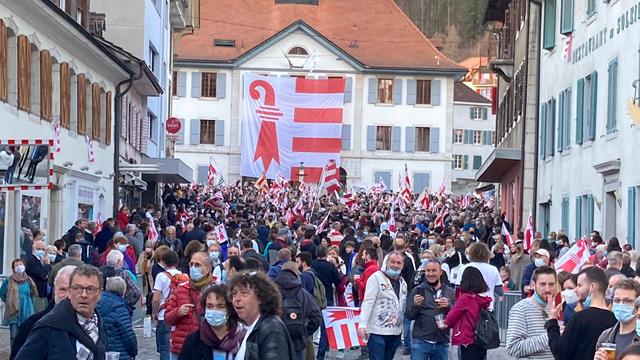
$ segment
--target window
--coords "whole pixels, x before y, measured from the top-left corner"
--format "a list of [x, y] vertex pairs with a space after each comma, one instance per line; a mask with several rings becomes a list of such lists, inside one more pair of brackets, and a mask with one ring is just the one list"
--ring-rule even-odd
[[558, 151], [561, 152], [570, 148], [571, 105], [571, 88], [563, 90], [559, 95], [558, 110], [558, 122], [559, 120], [558, 129]]
[[376, 126], [376, 150], [391, 150], [391, 138], [392, 126]]
[[473, 133], [473, 144], [476, 145], [482, 145], [483, 130], [474, 130]]
[[209, 72], [203, 72], [201, 75], [201, 97], [216, 98], [216, 87], [217, 73]]
[[215, 120], [200, 120], [200, 144], [215, 144]]
[[297, 46], [292, 48], [288, 51], [288, 55], [296, 55], [307, 56], [309, 55], [306, 49], [305, 49], [301, 47]]
[[82, 25], [83, 23], [83, 9], [81, 8], [77, 8], [76, 18], [76, 22]]
[[383, 79], [381, 77], [378, 81], [378, 94], [377, 103], [386, 104], [391, 104], [393, 101], [393, 79]]
[[416, 91], [416, 104], [431, 104], [431, 80], [417, 80], [416, 82], [417, 86]]
[[430, 152], [430, 128], [426, 127], [415, 127], [415, 151]]
[[480, 107], [471, 107], [470, 110], [470, 118], [473, 120], [481, 120], [482, 118], [482, 108]]
[[482, 164], [482, 157], [477, 155], [474, 155], [473, 158], [473, 170], [479, 170]]
[[453, 142], [456, 144], [462, 144], [463, 142], [463, 129], [455, 129], [454, 131], [453, 138]]
[[556, 13], [556, 0], [546, 0], [544, 3], [544, 12], [543, 35], [543, 48], [548, 50], [554, 48], [555, 44], [555, 35]]
[[594, 201], [593, 196], [590, 194], [576, 197], [576, 218], [575, 216], [576, 224], [575, 222], [576, 237], [579, 238], [584, 235], [588, 235], [594, 228]]
[[561, 229], [565, 231], [566, 234], [569, 230], [569, 199], [568, 197], [564, 197], [562, 198], [561, 209]]
[[596, 10], [596, 0], [587, 0], [587, 16], [589, 17], [595, 14]]
[[172, 74], [172, 96], [177, 96], [177, 84], [178, 80], [177, 71], [173, 71]]
[[573, 31], [574, 7], [574, 0], [562, 0], [560, 33], [567, 34]]
[[463, 155], [453, 155], [453, 168], [458, 170], [462, 170], [463, 168]]
[[158, 141], [158, 118], [152, 112], [148, 112], [149, 129], [149, 133], [148, 136], [153, 142], [157, 143]]
[[155, 73], [153, 74], [157, 74], [159, 70], [158, 68], [159, 64], [159, 57], [158, 53], [150, 43], [149, 50], [148, 67]]

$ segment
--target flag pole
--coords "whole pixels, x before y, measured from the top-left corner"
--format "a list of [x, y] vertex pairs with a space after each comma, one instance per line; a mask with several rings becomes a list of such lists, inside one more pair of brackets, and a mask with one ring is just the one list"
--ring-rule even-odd
[[324, 181], [324, 177], [326, 169], [326, 166], [324, 166], [321, 175], [319, 182], [319, 186], [318, 191], [312, 202], [311, 207], [310, 220], [311, 220], [315, 208], [315, 204], [319, 197], [322, 190], [322, 188]]

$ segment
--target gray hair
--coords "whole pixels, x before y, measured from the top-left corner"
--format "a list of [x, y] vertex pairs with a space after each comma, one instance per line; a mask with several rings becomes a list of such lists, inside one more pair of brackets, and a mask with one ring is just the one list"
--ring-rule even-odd
[[109, 265], [116, 265], [118, 261], [123, 261], [124, 259], [124, 255], [118, 250], [112, 250], [107, 254], [106, 263]]
[[404, 264], [404, 254], [402, 252], [393, 250], [395, 251], [390, 252], [387, 258], [387, 263], [389, 262], [392, 256], [399, 256], [402, 260]]
[[82, 251], [82, 247], [78, 244], [74, 244], [68, 247], [68, 256], [72, 258], [80, 259], [81, 257]]
[[127, 234], [131, 229], [136, 229], [137, 227], [137, 225], [135, 224], [127, 224], [126, 229]]
[[74, 270], [78, 267], [77, 266], [71, 265], [67, 265], [61, 268], [60, 268], [56, 275], [54, 279], [54, 288], [57, 288], [57, 285], [59, 281], [63, 276], [67, 276], [68, 280], [69, 279]]
[[609, 267], [610, 266], [622, 266], [622, 253], [618, 251], [612, 251], [607, 254], [607, 259]]
[[96, 277], [99, 283], [99, 287], [102, 288], [103, 286], [103, 278], [98, 268], [94, 266], [85, 264], [79, 266], [74, 269], [70, 276], [69, 284], [72, 284], [74, 276], [80, 276], [89, 278]]
[[120, 297], [124, 297], [124, 296], [126, 289], [126, 281], [121, 278], [117, 276], [111, 276], [113, 277], [108, 277], [106, 280], [106, 285], [105, 290], [120, 296]]

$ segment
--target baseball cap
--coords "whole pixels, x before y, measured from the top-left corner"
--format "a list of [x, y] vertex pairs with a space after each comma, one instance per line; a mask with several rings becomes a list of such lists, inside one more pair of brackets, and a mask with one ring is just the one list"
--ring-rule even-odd
[[534, 253], [541, 256], [546, 256], [544, 257], [550, 258], [550, 256], [549, 252], [545, 249], [539, 249]]

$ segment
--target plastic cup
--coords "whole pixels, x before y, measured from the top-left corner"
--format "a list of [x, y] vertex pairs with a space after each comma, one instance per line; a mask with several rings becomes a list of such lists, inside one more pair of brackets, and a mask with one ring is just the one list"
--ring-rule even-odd
[[436, 314], [435, 316], [436, 324], [438, 328], [442, 328], [446, 327], [443, 314]]
[[608, 360], [615, 360], [616, 352], [616, 344], [614, 343], [602, 343], [600, 349], [604, 350], [607, 354]]

